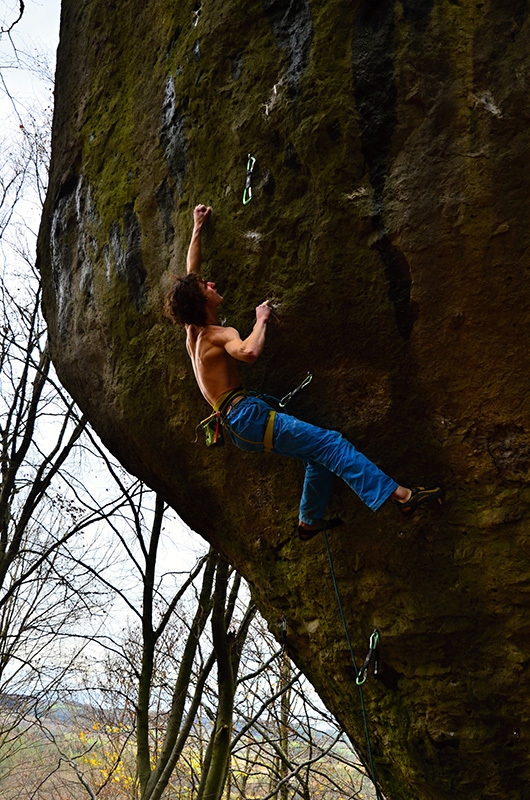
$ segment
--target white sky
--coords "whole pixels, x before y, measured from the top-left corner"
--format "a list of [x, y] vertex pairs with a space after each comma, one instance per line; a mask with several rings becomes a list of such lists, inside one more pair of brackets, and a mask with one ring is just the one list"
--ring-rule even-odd
[[[59, 38], [60, 0], [25, 0], [25, 9], [21, 19], [13, 28], [10, 35], [3, 34], [0, 40], [0, 71], [2, 78], [0, 89], [0, 134], [2, 138], [16, 134], [19, 123], [6, 89], [17, 102], [21, 116], [33, 110], [36, 105], [44, 105], [51, 102], [51, 87], [48, 80], [38, 80], [38, 64], [47, 63], [53, 76], [56, 50]], [[19, 0], [0, 0], [0, 22], [5, 29], [19, 16]]]

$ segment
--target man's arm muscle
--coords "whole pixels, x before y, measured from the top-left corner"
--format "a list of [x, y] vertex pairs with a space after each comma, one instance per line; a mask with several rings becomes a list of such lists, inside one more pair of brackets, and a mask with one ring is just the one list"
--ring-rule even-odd
[[241, 340], [240, 336], [236, 329], [232, 328], [228, 328], [224, 329], [227, 335], [223, 343], [224, 348], [228, 354], [237, 360], [249, 363], [253, 363], [261, 354], [264, 348], [267, 322], [270, 315], [270, 308], [266, 301], [256, 308], [256, 322], [251, 333], [245, 340]]

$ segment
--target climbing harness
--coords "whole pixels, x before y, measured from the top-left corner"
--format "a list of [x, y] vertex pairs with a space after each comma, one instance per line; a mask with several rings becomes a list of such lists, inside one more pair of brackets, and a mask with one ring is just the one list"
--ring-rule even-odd
[[198, 428], [200, 427], [205, 435], [206, 443], [207, 447], [224, 446], [224, 439], [221, 426], [225, 425], [226, 415], [237, 397], [246, 396], [248, 393], [240, 387], [223, 393], [214, 406], [212, 414], [200, 422], [196, 429], [196, 442], [198, 437]]
[[273, 440], [274, 422], [277, 412], [272, 408], [268, 415], [262, 442], [254, 442], [243, 437], [230, 426], [227, 416], [236, 399], [247, 396], [255, 396], [277, 403], [279, 407], [283, 409], [297, 393], [311, 382], [313, 375], [309, 372], [302, 382], [293, 390], [279, 400], [271, 395], [263, 394], [258, 392], [246, 390], [241, 387], [223, 393], [214, 406], [212, 414], [200, 422], [196, 430], [195, 443], [198, 438], [198, 429], [201, 428], [205, 436], [206, 446], [211, 447], [218, 447], [224, 445], [222, 427], [226, 428], [239, 439], [249, 444], [263, 444], [264, 452], [271, 452], [273, 448]]
[[312, 373], [308, 373], [302, 382], [297, 387], [282, 398], [278, 403], [280, 408], [284, 408], [291, 400], [296, 394], [308, 385], [311, 381], [313, 377]]
[[234, 389], [222, 394], [214, 406], [212, 414], [200, 422], [196, 429], [195, 443], [198, 438], [198, 428], [202, 429], [205, 436], [207, 446], [212, 447], [224, 445], [224, 439], [222, 431], [222, 426], [226, 428], [240, 440], [250, 444], [263, 444], [264, 452], [271, 452], [273, 447], [274, 420], [277, 412], [271, 408], [268, 415], [263, 440], [259, 442], [249, 440], [237, 433], [229, 424], [227, 416], [236, 399], [252, 395], [261, 397], [259, 393], [246, 390], [242, 388]]
[[246, 172], [246, 181], [242, 201], [245, 205], [249, 203], [252, 198], [252, 188], [251, 184], [252, 180], [252, 174], [256, 160], [251, 154], [248, 154]]
[[[359, 691], [365, 736], [367, 745], [369, 769], [370, 769], [370, 776], [375, 787], [377, 800], [384, 800], [378, 786], [377, 782], [368, 726], [367, 716], [362, 687], [367, 676], [362, 676], [363, 671], [368, 665], [373, 653], [377, 648], [379, 640], [379, 634], [375, 629], [370, 640], [370, 648], [372, 651], [366, 659], [360, 672], [358, 669], [346, 622], [330, 549], [329, 543], [326, 531], [323, 531], [332, 580], [343, 627], [345, 634], [348, 647], [356, 675], [356, 681]], [[377, 633], [377, 638], [372, 637]]]
[[228, 414], [232, 406], [237, 398], [248, 396], [249, 392], [241, 387], [235, 389], [229, 390], [221, 395], [213, 407], [215, 413], [219, 413], [224, 416]]

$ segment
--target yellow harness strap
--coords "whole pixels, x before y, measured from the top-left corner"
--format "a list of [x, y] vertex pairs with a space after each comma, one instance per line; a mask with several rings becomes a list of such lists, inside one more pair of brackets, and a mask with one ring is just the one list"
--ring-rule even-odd
[[265, 430], [263, 442], [264, 448], [264, 452], [271, 452], [273, 447], [273, 438], [274, 422], [277, 411], [271, 410], [269, 413]]

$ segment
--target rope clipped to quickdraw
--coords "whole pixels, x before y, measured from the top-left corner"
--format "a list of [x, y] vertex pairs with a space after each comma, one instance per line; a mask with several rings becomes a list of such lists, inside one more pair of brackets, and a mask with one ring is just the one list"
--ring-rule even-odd
[[[376, 776], [372, 750], [368, 726], [367, 715], [362, 688], [365, 678], [360, 680], [361, 673], [358, 669], [347, 626], [334, 568], [326, 530], [323, 530], [330, 569], [332, 579], [340, 615], [349, 651], [356, 675], [356, 681], [359, 691], [363, 721], [365, 736], [367, 745], [370, 776], [375, 787], [377, 800], [384, 800], [378, 786]], [[377, 635], [377, 642], [380, 636]]]

